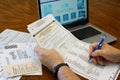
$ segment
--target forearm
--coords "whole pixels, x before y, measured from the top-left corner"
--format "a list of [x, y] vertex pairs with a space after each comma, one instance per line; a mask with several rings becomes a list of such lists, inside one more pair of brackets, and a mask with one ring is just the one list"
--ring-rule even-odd
[[58, 74], [58, 79], [61, 80], [81, 80], [78, 76], [71, 71], [69, 67], [65, 66], [63, 66], [59, 69]]
[[57, 76], [59, 80], [80, 80], [78, 76], [73, 73], [67, 65], [68, 64], [65, 64], [62, 58], [58, 52], [53, 49], [48, 49], [50, 50], [39, 47], [41, 46], [36, 46], [35, 50], [37, 53], [43, 65], [44, 65], [50, 70], [55, 73], [55, 76]]
[[117, 49], [116, 53], [115, 57], [116, 56], [115, 60], [117, 61], [115, 62], [120, 62], [120, 49]]
[[114, 47], [109, 47], [109, 48], [104, 54], [104, 56], [106, 52], [106, 59], [112, 62], [119, 63], [120, 61], [120, 49], [118, 49]]

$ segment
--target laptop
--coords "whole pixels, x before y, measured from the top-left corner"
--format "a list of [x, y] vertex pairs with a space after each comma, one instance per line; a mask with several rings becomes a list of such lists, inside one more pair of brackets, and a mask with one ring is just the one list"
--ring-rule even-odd
[[39, 17], [41, 18], [49, 14], [51, 14], [55, 17], [58, 22], [59, 22], [75, 36], [79, 39], [89, 43], [98, 42], [99, 42], [99, 41], [101, 37], [101, 36], [105, 35], [106, 37], [105, 42], [110, 43], [117, 40], [115, 37], [104, 31], [99, 29], [93, 25], [89, 23], [89, 19], [87, 18], [89, 18], [88, 7], [88, 0], [38, 0], [39, 12]]

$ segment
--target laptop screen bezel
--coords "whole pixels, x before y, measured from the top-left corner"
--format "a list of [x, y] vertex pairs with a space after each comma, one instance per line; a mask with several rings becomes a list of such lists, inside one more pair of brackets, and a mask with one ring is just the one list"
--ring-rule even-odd
[[[74, 22], [66, 25], [62, 25], [66, 28], [70, 28], [80, 25], [84, 25], [89, 22], [89, 17], [88, 12], [89, 14], [88, 5], [88, 0], [86, 0], [86, 2], [87, 6], [86, 4], [87, 12], [87, 18], [83, 20], [82, 20], [79, 22]], [[41, 11], [40, 0], [38, 0], [38, 12], [39, 10], [38, 14], [40, 19], [42, 18]]]

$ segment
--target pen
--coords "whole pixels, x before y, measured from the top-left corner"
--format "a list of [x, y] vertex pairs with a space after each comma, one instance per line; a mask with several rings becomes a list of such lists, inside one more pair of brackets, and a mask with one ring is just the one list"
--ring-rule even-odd
[[[99, 49], [102, 45], [106, 37], [104, 36], [102, 36], [98, 44], [94, 50], [93, 51], [93, 52]], [[93, 57], [91, 56], [90, 56], [88, 61], [91, 62]]]

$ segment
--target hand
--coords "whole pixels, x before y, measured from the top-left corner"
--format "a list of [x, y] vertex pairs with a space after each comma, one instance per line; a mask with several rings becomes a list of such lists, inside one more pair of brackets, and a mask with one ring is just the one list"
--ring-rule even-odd
[[118, 49], [111, 46], [106, 43], [103, 43], [103, 44], [100, 49], [93, 52], [93, 51], [97, 45], [99, 43], [94, 43], [90, 45], [90, 51], [89, 52], [90, 56], [93, 56], [93, 61], [95, 64], [99, 63], [97, 64], [105, 65], [106, 60], [112, 62], [120, 62], [120, 50], [118, 50]]
[[53, 49], [49, 49], [41, 48], [40, 46], [36, 46], [35, 49], [35, 50], [38, 55], [40, 59], [40, 60], [44, 66], [45, 66], [50, 70], [54, 72], [54, 68], [57, 64], [61, 63], [65, 63], [64, 62], [62, 58], [59, 53], [55, 50]]

